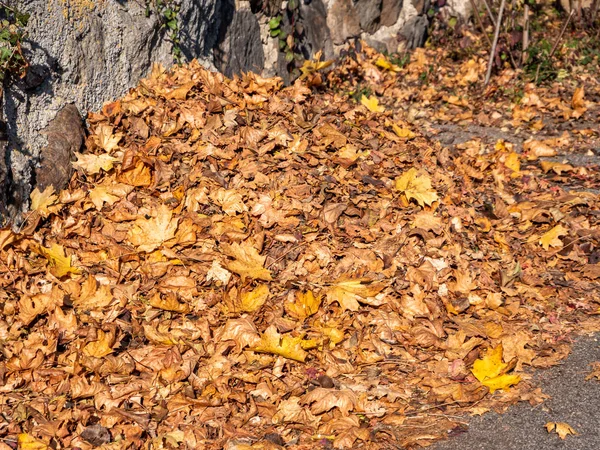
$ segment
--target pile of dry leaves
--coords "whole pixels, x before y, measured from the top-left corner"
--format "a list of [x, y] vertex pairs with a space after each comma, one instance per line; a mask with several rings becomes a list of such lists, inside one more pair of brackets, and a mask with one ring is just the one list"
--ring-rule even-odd
[[[463, 426], [459, 414], [500, 410], [522, 399], [537, 404], [545, 395], [528, 382], [527, 367], [549, 367], [568, 354], [567, 333], [600, 329], [598, 284], [599, 195], [552, 188], [534, 159], [551, 146], [532, 144], [526, 158], [501, 141], [493, 148], [473, 144], [452, 152], [424, 138], [373, 93], [354, 103], [341, 88], [358, 68], [377, 84], [392, 90], [399, 68], [369, 49], [342, 62], [326, 76], [317, 72], [325, 63], [306, 64], [303, 79], [284, 89], [279, 81], [250, 74], [230, 81], [193, 63], [167, 72], [158, 67], [126, 96], [89, 116], [90, 134], [69, 188], [59, 193], [34, 191], [30, 218], [20, 232], [0, 230], [0, 344], [0, 449], [79, 448], [219, 448], [236, 449], [317, 448], [383, 448], [426, 445]], [[419, 73], [419, 57], [404, 69], [406, 78]]]

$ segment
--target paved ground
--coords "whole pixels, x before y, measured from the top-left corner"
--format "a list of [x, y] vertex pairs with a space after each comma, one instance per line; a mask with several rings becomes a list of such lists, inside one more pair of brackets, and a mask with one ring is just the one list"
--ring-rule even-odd
[[[502, 415], [491, 413], [470, 419], [470, 425], [467, 432], [431, 447], [432, 450], [540, 450], [553, 449], [576, 450], [600, 450], [600, 382], [593, 380], [585, 381], [585, 377], [591, 370], [589, 363], [600, 360], [600, 333], [594, 337], [582, 338], [574, 346], [573, 351], [564, 364], [547, 370], [537, 372], [535, 378], [545, 393], [553, 398], [534, 408], [526, 404], [517, 405]], [[578, 432], [579, 436], [569, 436], [563, 441], [554, 433], [549, 434], [543, 426], [548, 422], [566, 422]]]

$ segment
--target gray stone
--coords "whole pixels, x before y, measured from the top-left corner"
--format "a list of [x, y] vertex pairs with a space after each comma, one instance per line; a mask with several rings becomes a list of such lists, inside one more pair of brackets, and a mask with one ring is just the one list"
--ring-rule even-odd
[[341, 45], [347, 42], [350, 38], [357, 37], [361, 34], [361, 30], [359, 18], [356, 9], [354, 8], [352, 0], [334, 0], [327, 14], [327, 23], [331, 34], [334, 45]]
[[323, 60], [334, 58], [334, 52], [331, 33], [327, 24], [327, 10], [322, 0], [313, 0], [309, 3], [300, 5], [300, 16], [304, 26], [305, 41], [304, 43], [307, 56], [313, 56], [318, 50], [323, 50]]
[[85, 133], [81, 116], [75, 105], [69, 104], [63, 108], [41, 133], [47, 136], [48, 144], [40, 150], [40, 164], [35, 171], [36, 177], [35, 184], [41, 192], [51, 184], [56, 192], [66, 187], [72, 174], [72, 168], [71, 163], [74, 153], [80, 151], [85, 138]]
[[380, 26], [382, 9], [382, 0], [359, 0], [355, 2], [355, 8], [359, 17], [360, 25], [362, 31], [371, 34], [378, 30]]
[[423, 46], [427, 39], [428, 28], [429, 24], [427, 18], [424, 16], [414, 16], [407, 21], [400, 31], [400, 34], [405, 38], [408, 50]]
[[381, 19], [381, 26], [389, 27], [393, 25], [397, 22], [404, 3], [403, 0], [382, 0]]
[[256, 16], [249, 7], [245, 8], [236, 8], [233, 0], [222, 1], [222, 18], [224, 18], [219, 34], [218, 44], [215, 53], [215, 66], [228, 77], [248, 71], [261, 73], [264, 67], [264, 54], [260, 32], [260, 27]]

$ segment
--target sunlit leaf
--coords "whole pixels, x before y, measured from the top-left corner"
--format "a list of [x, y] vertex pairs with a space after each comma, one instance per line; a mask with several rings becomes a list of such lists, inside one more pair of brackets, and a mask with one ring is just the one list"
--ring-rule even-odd
[[374, 113], [384, 112], [385, 108], [381, 106], [379, 106], [379, 102], [376, 96], [371, 96], [368, 98], [364, 95], [362, 95], [361, 100], [361, 104], [365, 106], [368, 110]]
[[43, 192], [40, 192], [37, 187], [34, 189], [30, 195], [31, 203], [31, 210], [39, 212], [43, 217], [47, 217], [51, 212], [48, 208], [52, 205], [55, 204], [58, 198], [54, 193], [54, 188], [52, 185], [48, 185]]
[[241, 311], [246, 312], [253, 312], [259, 309], [265, 303], [269, 296], [269, 287], [265, 284], [261, 284], [251, 291], [242, 293], [241, 295], [240, 306]]
[[45, 257], [48, 261], [51, 273], [58, 278], [61, 278], [69, 274], [77, 274], [81, 273], [79, 268], [72, 266], [72, 256], [66, 256], [64, 247], [62, 245], [54, 243], [49, 249], [42, 246], [38, 247], [40, 254]]
[[26, 433], [20, 433], [17, 438], [18, 450], [46, 450], [50, 448], [49, 446], [42, 441]]
[[115, 163], [120, 160], [107, 154], [96, 155], [94, 154], [86, 154], [74, 153], [78, 161], [73, 162], [73, 166], [83, 170], [87, 174], [95, 174], [100, 173], [101, 170], [108, 171], [112, 169]]
[[173, 217], [173, 212], [167, 205], [161, 205], [156, 209], [154, 217], [149, 219], [141, 218], [136, 220], [133, 226], [129, 231], [127, 235], [130, 242], [137, 247], [139, 251], [146, 252], [152, 252], [164, 244], [167, 240], [172, 239], [175, 235], [179, 219]]
[[302, 344], [303, 340], [302, 337], [293, 337], [289, 335], [280, 335], [275, 326], [271, 325], [265, 331], [262, 335], [260, 342], [253, 347], [252, 350], [258, 352], [276, 354], [291, 359], [302, 362], [306, 359], [307, 353], [303, 348]]
[[545, 424], [545, 427], [549, 433], [553, 431], [557, 433], [561, 439], [565, 439], [569, 435], [576, 435], [578, 434], [573, 427], [568, 424], [564, 422], [549, 422]]
[[358, 311], [360, 307], [359, 303], [363, 302], [367, 303], [369, 297], [373, 297], [379, 293], [383, 287], [381, 284], [364, 282], [365, 280], [358, 279], [356, 280], [345, 280], [339, 281], [331, 285], [326, 292], [329, 303], [336, 302], [344, 309], [354, 311]]
[[429, 205], [438, 200], [438, 196], [435, 190], [432, 189], [431, 180], [426, 174], [419, 174], [416, 168], [411, 168], [395, 180], [395, 187], [406, 196], [407, 200], [415, 199], [420, 206]]
[[563, 243], [559, 236], [564, 236], [568, 234], [568, 230], [559, 224], [547, 232], [540, 238], [539, 242], [546, 251], [551, 247], [562, 247]]
[[492, 393], [500, 389], [505, 389], [519, 382], [521, 378], [517, 375], [509, 375], [505, 373], [510, 369], [510, 366], [502, 361], [503, 351], [502, 344], [496, 347], [488, 350], [485, 356], [481, 359], [476, 360], [473, 365], [472, 372], [475, 377], [484, 385], [488, 387]]
[[315, 296], [311, 290], [304, 292], [297, 292], [293, 301], [284, 303], [284, 306], [287, 313], [291, 316], [298, 319], [303, 319], [312, 315], [317, 312], [321, 303], [321, 296]]
[[267, 281], [271, 281], [271, 275], [269, 270], [264, 267], [265, 257], [260, 255], [254, 247], [247, 243], [238, 244], [239, 243], [223, 244], [223, 252], [236, 259], [227, 263], [227, 268], [231, 271], [238, 274], [244, 280], [247, 278], [258, 279]]

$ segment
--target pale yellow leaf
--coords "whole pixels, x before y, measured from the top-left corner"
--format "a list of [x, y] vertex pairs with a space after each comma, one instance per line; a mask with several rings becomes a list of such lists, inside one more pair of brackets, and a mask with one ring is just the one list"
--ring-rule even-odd
[[51, 248], [46, 248], [42, 246], [37, 247], [39, 253], [47, 259], [49, 264], [51, 273], [58, 278], [61, 278], [71, 273], [76, 274], [80, 274], [80, 269], [72, 266], [72, 256], [66, 256], [64, 246], [54, 243]]
[[329, 303], [336, 302], [344, 309], [354, 311], [358, 311], [359, 307], [359, 302], [364, 303], [369, 303], [367, 299], [376, 295], [380, 292], [383, 287], [381, 284], [375, 283], [369, 283], [361, 279], [355, 280], [345, 280], [339, 281], [331, 285], [326, 292]]
[[379, 106], [378, 98], [374, 96], [370, 96], [368, 99], [365, 95], [362, 95], [361, 100], [361, 104], [365, 106], [368, 110], [374, 113], [384, 112], [385, 108], [381, 106]]
[[286, 358], [302, 362], [305, 361], [307, 354], [303, 347], [303, 340], [301, 336], [295, 337], [288, 335], [281, 335], [275, 326], [271, 324], [265, 331], [261, 337], [260, 342], [250, 349], [256, 352], [275, 354], [282, 356]]
[[157, 249], [166, 241], [174, 237], [178, 223], [179, 218], [173, 218], [173, 212], [167, 205], [160, 205], [156, 210], [155, 215], [149, 219], [142, 218], [137, 219], [127, 235], [128, 240], [142, 252], [151, 252]]
[[90, 356], [100, 358], [108, 355], [113, 352], [112, 347], [115, 342], [115, 336], [114, 332], [105, 332], [101, 330], [97, 330], [97, 340], [89, 343], [83, 348], [83, 355]]
[[119, 142], [123, 136], [123, 133], [119, 133], [113, 134], [113, 127], [107, 124], [99, 124], [95, 131], [94, 139], [99, 146], [106, 151], [110, 152], [117, 147]]
[[56, 203], [58, 197], [54, 193], [54, 187], [50, 185], [41, 193], [37, 187], [34, 189], [30, 195], [31, 203], [31, 210], [36, 211], [43, 217], [47, 217], [52, 211], [48, 210], [50, 206]]
[[396, 124], [392, 124], [392, 128], [395, 134], [399, 137], [408, 140], [410, 140], [416, 137], [416, 135], [414, 132], [407, 128], [401, 128], [397, 125]]
[[547, 232], [540, 238], [539, 242], [546, 251], [551, 247], [562, 247], [563, 243], [560, 239], [560, 236], [564, 236], [568, 234], [568, 230], [559, 224]]
[[254, 279], [258, 279], [268, 281], [272, 281], [270, 271], [264, 267], [265, 257], [260, 255], [256, 249], [245, 241], [244, 243], [222, 244], [223, 253], [236, 259], [227, 263], [227, 268], [231, 271], [241, 276], [243, 282], [248, 277]]
[[316, 313], [318, 310], [321, 303], [321, 296], [315, 296], [311, 290], [304, 292], [297, 292], [293, 301], [284, 303], [284, 306], [287, 313], [291, 316], [297, 319], [303, 319]]
[[76, 152], [77, 161], [73, 162], [73, 166], [83, 170], [87, 174], [96, 174], [103, 170], [107, 172], [113, 168], [115, 162], [120, 160], [107, 154], [96, 155], [94, 154], [81, 154]]
[[394, 181], [396, 189], [404, 193], [406, 200], [415, 199], [420, 206], [429, 205], [438, 200], [438, 196], [435, 190], [432, 189], [430, 178], [424, 174], [419, 174], [416, 168], [411, 168]]
[[265, 303], [269, 296], [269, 287], [265, 284], [261, 284], [251, 291], [247, 292], [241, 294], [240, 305], [241, 311], [246, 312], [253, 312], [257, 310]]

